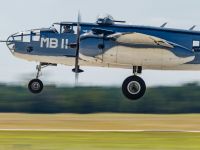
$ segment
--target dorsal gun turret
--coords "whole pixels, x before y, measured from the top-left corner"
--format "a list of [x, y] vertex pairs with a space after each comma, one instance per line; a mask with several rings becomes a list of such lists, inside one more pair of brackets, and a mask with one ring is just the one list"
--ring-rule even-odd
[[125, 21], [120, 21], [114, 20], [114, 19], [111, 15], [107, 14], [102, 14], [104, 15], [99, 15], [97, 18], [97, 19], [96, 23], [100, 25], [112, 25], [116, 22], [123, 23], [125, 23]]

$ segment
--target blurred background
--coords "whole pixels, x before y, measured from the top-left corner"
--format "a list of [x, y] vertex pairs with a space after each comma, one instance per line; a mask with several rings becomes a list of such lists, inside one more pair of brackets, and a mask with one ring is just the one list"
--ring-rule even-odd
[[42, 94], [34, 95], [29, 92], [26, 87], [22, 86], [12, 86], [0, 85], [0, 112], [27, 113], [34, 113], [38, 114], [43, 113], [76, 113], [80, 114], [97, 113], [128, 113], [151, 114], [170, 114], [193, 113], [200, 113], [200, 100], [199, 102], [200, 92], [199, 93], [200, 86], [194, 82], [193, 84], [187, 84], [177, 87], [152, 87], [148, 89], [146, 94], [143, 98], [138, 101], [130, 101], [124, 97], [119, 87], [78, 87], [80, 88], [65, 87], [47, 86]]

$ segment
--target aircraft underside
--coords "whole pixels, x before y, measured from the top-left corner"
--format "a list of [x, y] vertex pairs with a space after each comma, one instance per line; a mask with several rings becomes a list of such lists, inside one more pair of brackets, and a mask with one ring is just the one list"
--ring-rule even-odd
[[[195, 58], [194, 57], [188, 58], [182, 60], [178, 58], [174, 57], [174, 63], [172, 63], [172, 58], [170, 57], [165, 60], [161, 59], [156, 59], [152, 57], [151, 52], [148, 54], [144, 55], [141, 53], [142, 57], [144, 58], [144, 62], [141, 62], [142, 58], [138, 55], [137, 54], [130, 56], [129, 54], [129, 59], [127, 56], [119, 58], [114, 58], [113, 60], [113, 55], [106, 53], [108, 54], [100, 56], [94, 57], [90, 57], [82, 55], [80, 55], [79, 61], [81, 66], [104, 67], [113, 68], [132, 69], [133, 66], [141, 66], [146, 70], [186, 70], [191, 71], [200, 70], [200, 64], [194, 64], [186, 63], [191, 61]], [[51, 56], [31, 55], [14, 52], [13, 55], [21, 59], [28, 60], [26, 61], [41, 62], [53, 64], [59, 64], [69, 66], [74, 66], [75, 64], [75, 59], [74, 57], [60, 56]], [[147, 55], [151, 56], [151, 59], [146, 59]], [[122, 54], [119, 55], [122, 56]]]

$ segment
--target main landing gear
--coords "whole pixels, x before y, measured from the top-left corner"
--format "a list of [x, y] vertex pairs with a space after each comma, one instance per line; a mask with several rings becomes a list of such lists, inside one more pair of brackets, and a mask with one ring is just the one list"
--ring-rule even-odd
[[39, 77], [41, 73], [41, 70], [46, 67], [49, 66], [56, 66], [56, 64], [41, 63], [40, 64], [36, 66], [37, 74], [36, 73], [36, 78], [30, 81], [28, 85], [28, 89], [31, 90], [29, 91], [35, 94], [38, 94], [42, 92], [43, 88], [43, 84], [41, 80], [40, 81]]
[[134, 66], [133, 69], [133, 76], [128, 77], [123, 83], [122, 87], [122, 91], [123, 93], [128, 99], [133, 100], [137, 100], [144, 96], [144, 95], [146, 91], [146, 85], [143, 79], [138, 76], [137, 75], [137, 74], [141, 74], [142, 72], [142, 67], [138, 67]]

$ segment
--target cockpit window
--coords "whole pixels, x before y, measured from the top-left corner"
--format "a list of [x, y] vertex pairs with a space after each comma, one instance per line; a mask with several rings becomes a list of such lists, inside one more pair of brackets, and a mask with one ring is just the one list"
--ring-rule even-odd
[[62, 28], [62, 33], [74, 33], [73, 26], [67, 25], [63, 25]]
[[198, 41], [193, 41], [193, 46], [195, 47], [196, 46], [200, 46], [200, 42]]
[[53, 33], [58, 33], [58, 31], [54, 28], [43, 28], [45, 29], [41, 29], [40, 32], [44, 32]]
[[30, 36], [26, 35], [24, 37], [23, 35], [23, 40], [21, 41], [26, 42], [30, 42], [31, 38], [30, 40]]
[[52, 28], [58, 29], [56, 30], [59, 31], [60, 34], [67, 33], [76, 34], [76, 32], [77, 24], [70, 22], [59, 22], [61, 23], [56, 23], [52, 24]]
[[39, 41], [40, 39], [40, 35], [33, 35], [32, 37], [32, 41]]
[[13, 35], [12, 34], [12, 38], [16, 41], [29, 42], [30, 42], [31, 38], [30, 37], [30, 33], [32, 32], [28, 31], [24, 31], [26, 32], [20, 32]]
[[60, 26], [55, 24], [54, 23], [51, 27], [51, 29], [57, 30], [55, 31], [58, 33], [60, 33]]
[[31, 30], [32, 41], [39, 41], [40, 39], [40, 30], [33, 30], [32, 32]]

